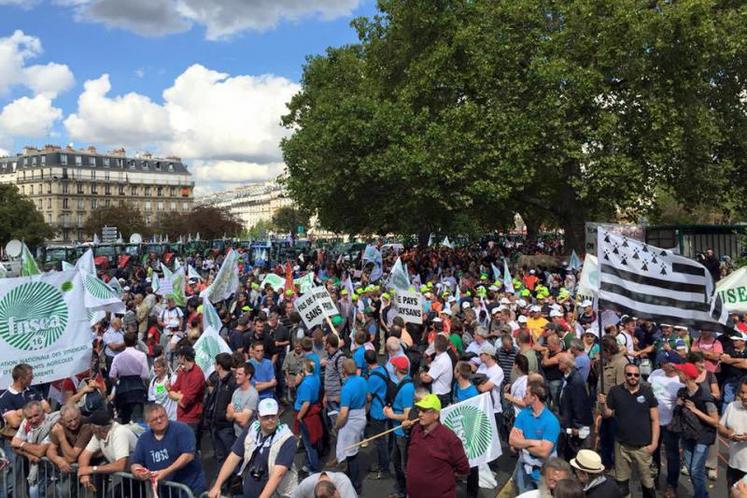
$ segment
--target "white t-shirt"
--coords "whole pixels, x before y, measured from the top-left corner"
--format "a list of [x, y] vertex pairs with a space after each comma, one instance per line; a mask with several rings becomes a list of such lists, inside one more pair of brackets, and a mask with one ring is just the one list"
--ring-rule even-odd
[[492, 382], [494, 386], [491, 390], [491, 394], [493, 405], [493, 409], [494, 413], [502, 413], [501, 396], [501, 388], [504, 378], [504, 374], [502, 368], [497, 363], [491, 367], [487, 367], [487, 365], [482, 363], [477, 370], [477, 374], [484, 374], [487, 376], [488, 380]]
[[150, 383], [148, 393], [148, 400], [162, 405], [166, 409], [168, 420], [177, 421], [177, 403], [168, 397], [167, 385], [175, 382], [177, 374], [173, 373], [170, 378], [166, 378], [162, 381], [157, 380], [154, 376]]
[[[511, 386], [510, 391], [511, 396], [519, 399], [523, 399], [525, 395], [528, 382], [528, 375], [523, 375], [516, 379]], [[516, 405], [512, 405], [514, 409], [516, 416], [523, 408]]]
[[86, 447], [86, 451], [93, 453], [100, 451], [109, 463], [114, 462], [122, 458], [129, 457], [136, 445], [137, 441], [137, 437], [128, 426], [118, 424], [114, 422], [107, 436], [103, 441], [93, 436]]
[[677, 392], [685, 385], [680, 382], [679, 376], [668, 377], [662, 369], [657, 369], [650, 374], [648, 381], [651, 384], [653, 392], [658, 402], [659, 422], [661, 426], [666, 426], [671, 422], [676, 399]]
[[429, 368], [428, 375], [433, 379], [432, 386], [432, 393], [439, 395], [444, 395], [450, 393], [453, 380], [453, 368], [451, 360], [447, 352], [443, 352], [436, 355]]
[[[747, 434], [747, 411], [740, 400], [736, 400], [728, 404], [720, 420], [722, 425], [738, 434]], [[747, 473], [747, 442], [737, 442], [729, 441], [729, 466]]]

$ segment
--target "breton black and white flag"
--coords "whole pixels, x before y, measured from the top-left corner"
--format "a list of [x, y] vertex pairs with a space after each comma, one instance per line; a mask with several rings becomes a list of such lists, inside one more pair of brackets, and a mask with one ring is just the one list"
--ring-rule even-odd
[[724, 332], [728, 330], [725, 326], [728, 316], [719, 296], [714, 294], [714, 284], [710, 275], [704, 266], [693, 260], [664, 249], [649, 245], [643, 242], [610, 232], [599, 227], [597, 243], [599, 270], [599, 307], [656, 322]]

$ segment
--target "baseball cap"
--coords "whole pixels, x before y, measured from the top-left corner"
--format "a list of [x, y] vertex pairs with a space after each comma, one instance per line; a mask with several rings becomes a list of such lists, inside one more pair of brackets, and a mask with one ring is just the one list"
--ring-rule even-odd
[[510, 300], [508, 298], [504, 297], [505, 298], [501, 298], [499, 302], [502, 305], [506, 305], [510, 304]]
[[277, 415], [279, 412], [279, 407], [277, 401], [271, 398], [267, 398], [260, 401], [258, 407], [258, 415], [261, 417], [271, 415]]
[[527, 306], [527, 304], [526, 300], [522, 299], [518, 299], [516, 302], [517, 306], [521, 308], [523, 308]]
[[409, 370], [409, 362], [406, 356], [397, 356], [392, 358], [389, 362], [391, 364], [398, 370], [406, 371]]
[[556, 310], [552, 310], [549, 315], [551, 318], [554, 317], [563, 317], [563, 315], [560, 311]]
[[683, 364], [675, 365], [675, 368], [683, 373], [687, 378], [692, 379], [696, 379], [699, 374], [697, 367], [692, 363], [685, 363]]
[[589, 300], [585, 300], [581, 303], [581, 307], [589, 307], [593, 305], [591, 301]]
[[471, 308], [471, 304], [468, 302], [463, 302], [461, 306], [463, 310], [464, 309], [468, 309]]
[[480, 336], [483, 337], [487, 337], [488, 335], [488, 330], [485, 328], [481, 326], [477, 327], [475, 334]]
[[747, 340], [747, 335], [737, 330], [733, 331], [729, 333], [729, 338], [732, 340], [740, 340], [744, 341]]
[[418, 408], [426, 410], [430, 410], [441, 411], [441, 403], [437, 395], [433, 394], [428, 394], [415, 404]]
[[442, 312], [442, 313], [450, 316], [452, 315], [452, 311], [451, 310], [449, 307], [445, 307]]
[[660, 329], [661, 328], [667, 327], [672, 328], [672, 325], [670, 324], [665, 323], [661, 323], [660, 325]]
[[517, 318], [518, 323], [527, 323], [528, 321], [527, 317], [522, 315]]
[[491, 356], [495, 356], [496, 350], [495, 352], [495, 347], [488, 342], [486, 340], [480, 347], [480, 351], [479, 349], [480, 354], [487, 354]]
[[490, 291], [495, 292], [499, 290], [497, 286], [493, 285], [492, 285], [488, 287], [489, 292]]
[[502, 306], [496, 306], [491, 309], [491, 314], [494, 315], [502, 311]]
[[541, 312], [541, 307], [537, 305], [534, 305], [530, 308], [530, 312]]

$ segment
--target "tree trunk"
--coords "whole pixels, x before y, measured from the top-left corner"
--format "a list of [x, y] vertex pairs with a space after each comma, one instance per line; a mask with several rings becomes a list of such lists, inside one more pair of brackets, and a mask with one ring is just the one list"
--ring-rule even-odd
[[540, 227], [537, 219], [525, 214], [522, 214], [522, 218], [525, 224], [526, 228], [526, 236], [528, 241], [534, 241], [538, 239], [539, 233], [539, 229]]
[[430, 237], [431, 232], [429, 231], [420, 231], [418, 234], [418, 244], [420, 248], [424, 248], [427, 247], [428, 241]]
[[586, 252], [585, 241], [585, 223], [582, 218], [581, 221], [574, 219], [577, 215], [565, 216], [565, 223], [563, 224], [564, 234], [564, 254], [569, 255], [574, 249], [579, 256]]

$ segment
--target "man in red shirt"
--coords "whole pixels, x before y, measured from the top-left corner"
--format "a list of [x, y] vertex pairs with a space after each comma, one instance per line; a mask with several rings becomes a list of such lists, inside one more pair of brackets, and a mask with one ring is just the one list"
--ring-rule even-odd
[[178, 368], [176, 381], [170, 387], [169, 398], [177, 402], [177, 421], [182, 422], [190, 426], [195, 433], [199, 449], [199, 435], [198, 431], [203, 407], [203, 400], [206, 386], [204, 374], [200, 367], [195, 363], [195, 350], [188, 346], [180, 349], [177, 353]]
[[461, 441], [452, 430], [441, 424], [439, 420], [441, 405], [438, 395], [430, 394], [415, 404], [420, 410], [418, 418], [419, 423], [412, 429], [407, 462], [407, 493], [410, 498], [456, 498], [456, 481], [455, 474], [466, 475], [470, 472], [470, 466]]

